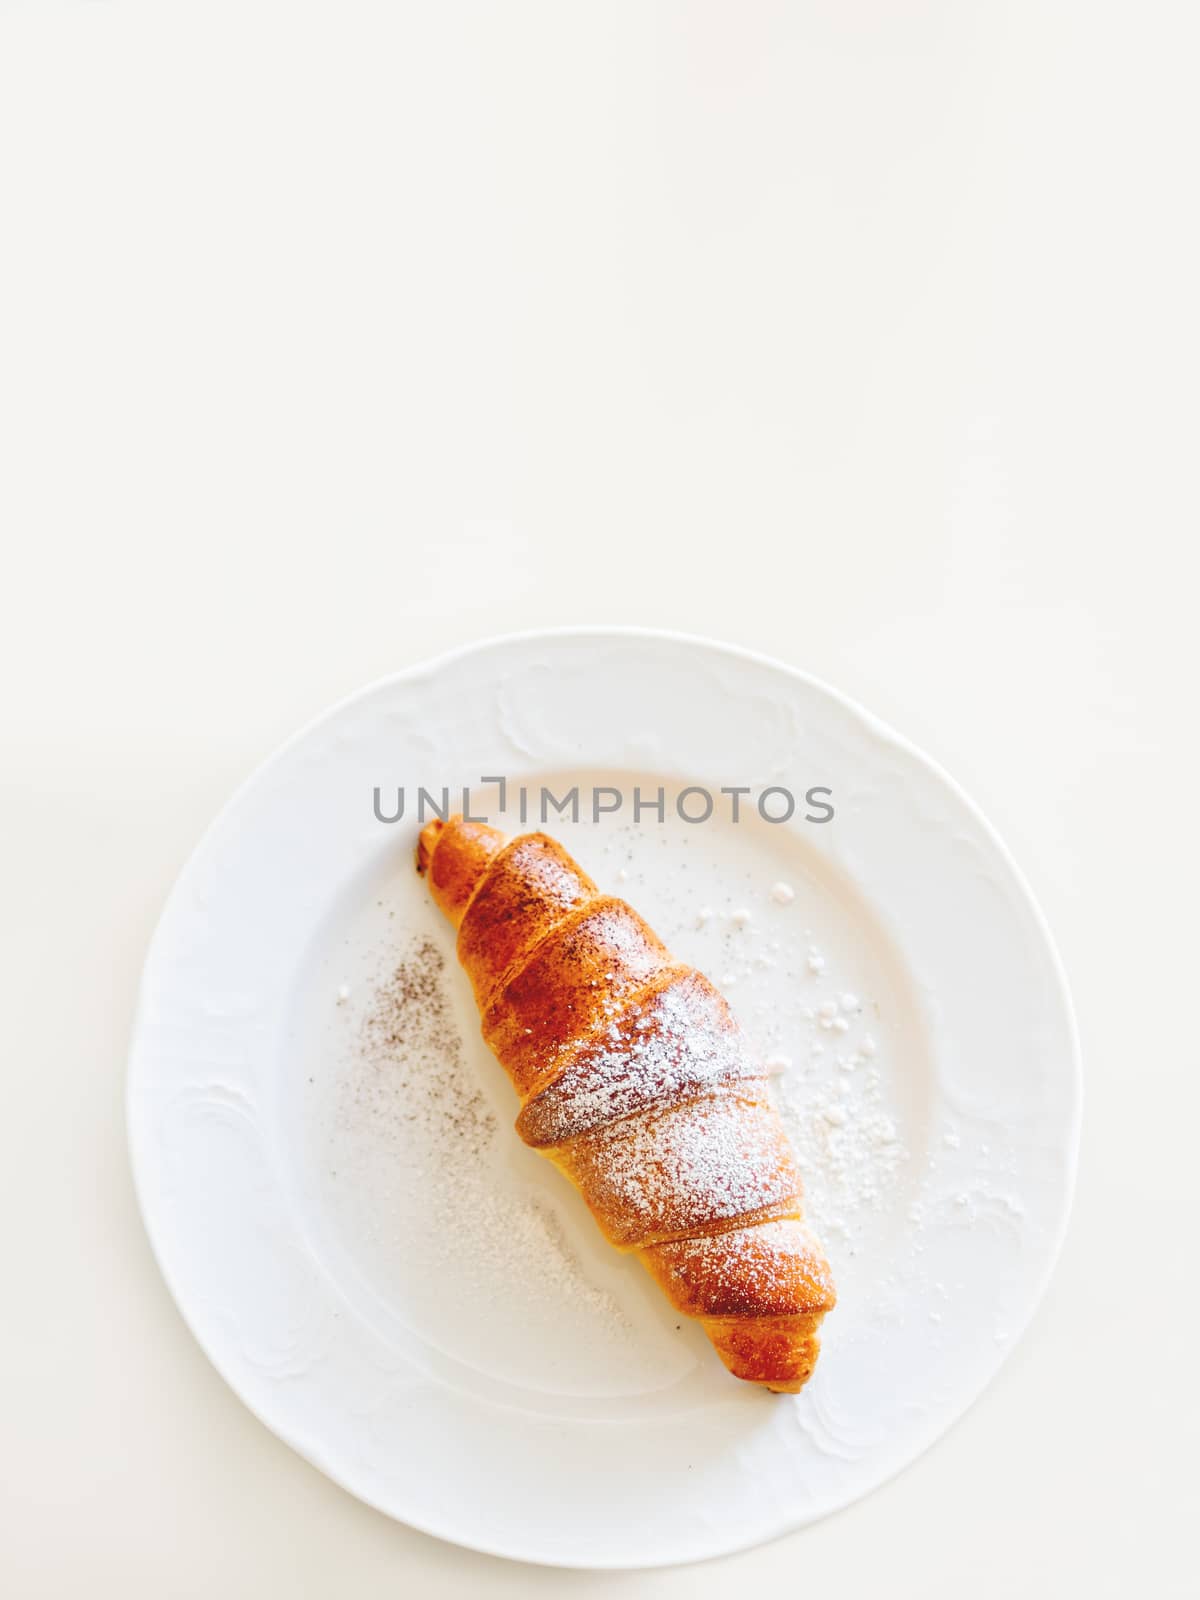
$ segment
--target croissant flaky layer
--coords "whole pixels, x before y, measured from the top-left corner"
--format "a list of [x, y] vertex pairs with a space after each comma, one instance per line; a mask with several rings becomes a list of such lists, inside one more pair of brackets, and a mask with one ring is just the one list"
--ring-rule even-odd
[[836, 1300], [829, 1264], [803, 1219], [801, 1179], [761, 1069], [751, 1062], [730, 1007], [705, 976], [674, 959], [638, 914], [621, 899], [603, 895], [559, 844], [540, 832], [511, 839], [487, 825], [455, 818], [423, 828], [416, 858], [440, 907], [458, 930], [458, 955], [473, 985], [485, 1039], [507, 1071], [523, 1103], [516, 1125], [521, 1138], [550, 1158], [579, 1189], [603, 1232], [619, 1248], [635, 1251], [679, 1313], [699, 1320], [728, 1369], [739, 1377], [777, 1391], [796, 1392], [813, 1372], [820, 1321]]

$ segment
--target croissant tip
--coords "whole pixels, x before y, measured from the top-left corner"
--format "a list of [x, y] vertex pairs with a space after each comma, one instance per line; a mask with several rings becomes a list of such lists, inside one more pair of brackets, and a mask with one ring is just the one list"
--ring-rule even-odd
[[424, 876], [428, 869], [437, 840], [444, 826], [442, 820], [434, 819], [423, 828], [419, 834], [416, 852], [416, 868], [418, 875]]

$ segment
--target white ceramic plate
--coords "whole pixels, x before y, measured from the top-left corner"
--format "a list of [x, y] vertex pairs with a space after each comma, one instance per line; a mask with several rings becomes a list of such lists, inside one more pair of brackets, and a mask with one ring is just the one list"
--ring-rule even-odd
[[[574, 1566], [621, 1567], [681, 1562], [737, 1549], [799, 1527], [862, 1496], [923, 1451], [981, 1392], [1034, 1312], [1060, 1245], [1072, 1189], [1081, 1101], [1077, 1046], [1063, 974], [1031, 894], [986, 821], [930, 760], [831, 689], [778, 663], [695, 639], [622, 630], [580, 630], [499, 639], [370, 686], [298, 735], [248, 782], [210, 829], [171, 893], [146, 964], [130, 1064], [128, 1114], [135, 1180], [154, 1250], [184, 1316], [219, 1371], [267, 1426], [369, 1504], [434, 1535], [508, 1557]], [[511, 1132], [516, 1100], [482, 1040], [452, 938], [412, 868], [417, 786], [466, 785], [493, 820], [517, 830], [517, 789], [581, 790], [581, 821], [549, 821], [603, 888], [626, 895], [674, 948], [721, 983], [756, 1047], [780, 1068], [776, 1083], [840, 1291], [815, 1377], [800, 1397], [773, 1397], [730, 1379], [693, 1324], [681, 1324], [638, 1265], [605, 1245], [573, 1189]], [[750, 787], [739, 822], [719, 793], [710, 822], [681, 822], [673, 802], [681, 785]], [[790, 822], [763, 821], [755, 799], [769, 785], [798, 797]], [[586, 809], [594, 785], [622, 790], [624, 809], [593, 824]], [[832, 790], [833, 820], [821, 824], [802, 796], [817, 785]], [[634, 784], [667, 812], [631, 817]], [[508, 778], [508, 818], [481, 776]], [[404, 820], [376, 820], [374, 790], [386, 815], [405, 787]]]

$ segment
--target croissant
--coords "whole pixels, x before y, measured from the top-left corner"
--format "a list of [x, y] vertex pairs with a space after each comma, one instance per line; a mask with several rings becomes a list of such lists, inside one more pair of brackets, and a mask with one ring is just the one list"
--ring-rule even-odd
[[801, 1178], [761, 1068], [751, 1061], [732, 1011], [708, 979], [672, 955], [625, 901], [602, 894], [561, 846], [542, 832], [509, 838], [491, 826], [456, 818], [430, 822], [420, 833], [416, 868], [428, 877], [434, 899], [457, 929], [457, 954], [473, 985], [485, 1040], [507, 1071], [523, 1104], [515, 1126], [524, 1142], [546, 1155], [577, 1186], [601, 1229], [614, 1246], [635, 1252], [679, 1313], [699, 1321], [727, 1368], [737, 1377], [779, 1392], [797, 1392], [810, 1376], [819, 1351], [818, 1326], [836, 1301], [830, 1268], [803, 1215]]

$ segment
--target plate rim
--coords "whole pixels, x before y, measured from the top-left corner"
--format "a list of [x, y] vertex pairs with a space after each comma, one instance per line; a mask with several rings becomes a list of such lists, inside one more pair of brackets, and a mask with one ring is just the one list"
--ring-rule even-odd
[[[1028, 1331], [1045, 1298], [1070, 1228], [1076, 1195], [1083, 1115], [1084, 1078], [1079, 1029], [1065, 967], [1045, 914], [1022, 869], [988, 816], [950, 773], [924, 749], [853, 698], [815, 674], [763, 651], [688, 631], [627, 624], [582, 623], [495, 633], [451, 648], [370, 680], [316, 713], [257, 762], [212, 816], [177, 870], [145, 946], [130, 1027], [123, 1100], [127, 1152], [137, 1206], [154, 1261], [186, 1329], [226, 1385], [259, 1423], [340, 1489], [392, 1521], [430, 1537], [489, 1556], [557, 1570], [626, 1571], [653, 1570], [715, 1559], [767, 1544], [844, 1511], [892, 1481], [955, 1428], [983, 1396]], [[969, 813], [1005, 867], [1040, 940], [1069, 1047], [1060, 1070], [1070, 1075], [1071, 1119], [1062, 1139], [1062, 1206], [1033, 1283], [1025, 1315], [1014, 1325], [989, 1378], [965, 1402], [939, 1414], [936, 1424], [922, 1431], [916, 1447], [849, 1501], [732, 1542], [726, 1539], [699, 1553], [572, 1561], [469, 1537], [398, 1512], [354, 1484], [324, 1458], [320, 1445], [267, 1418], [231, 1377], [189, 1315], [152, 1222], [144, 1172], [140, 1172], [134, 1103], [138, 1048], [147, 1009], [147, 975], [155, 947], [208, 844], [247, 795], [291, 749], [360, 702], [400, 684], [419, 682], [471, 657], [502, 647], [565, 639], [653, 641], [695, 648], [776, 672], [824, 696], [857, 719], [879, 740], [889, 743], [926, 768]]]

